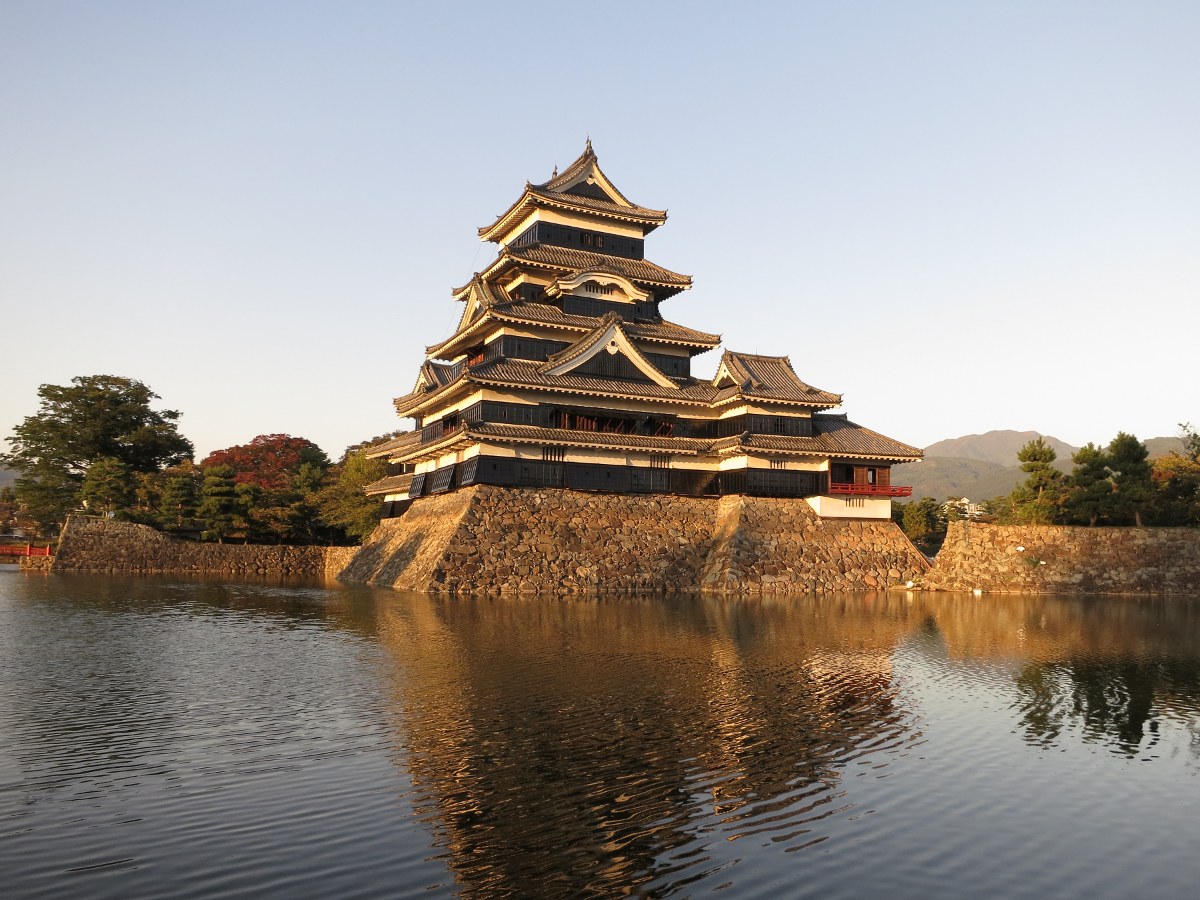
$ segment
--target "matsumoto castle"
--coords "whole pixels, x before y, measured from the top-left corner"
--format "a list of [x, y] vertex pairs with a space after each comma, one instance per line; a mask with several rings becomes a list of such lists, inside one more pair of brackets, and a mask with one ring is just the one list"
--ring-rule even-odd
[[464, 309], [454, 334], [431, 346], [411, 391], [393, 401], [398, 415], [415, 419], [415, 429], [368, 449], [368, 456], [389, 460], [389, 475], [366, 489], [384, 500], [384, 517], [400, 515], [414, 499], [477, 484], [622, 493], [665, 493], [698, 496], [744, 495], [803, 498], [821, 517], [889, 519], [891, 498], [911, 495], [911, 489], [892, 484], [891, 466], [920, 459], [922, 451], [864, 428], [833, 411], [843, 398], [802, 381], [787, 358], [724, 351], [714, 378], [698, 379], [692, 376], [692, 358], [717, 348], [721, 337], [664, 319], [671, 298], [691, 287], [692, 279], [647, 260], [644, 250], [647, 235], [666, 222], [667, 213], [630, 202], [603, 173], [589, 141], [582, 156], [543, 184], [526, 184], [518, 199], [492, 223], [478, 230], [482, 239], [500, 245], [492, 264], [451, 293]]

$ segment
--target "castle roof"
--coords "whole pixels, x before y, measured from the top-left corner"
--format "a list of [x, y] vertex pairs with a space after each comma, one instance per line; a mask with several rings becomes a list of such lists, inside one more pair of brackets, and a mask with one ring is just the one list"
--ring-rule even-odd
[[561, 173], [540, 184], [527, 183], [520, 197], [490, 225], [478, 229], [480, 236], [487, 240], [498, 240], [531, 210], [538, 208], [562, 209], [639, 225], [645, 234], [667, 221], [667, 212], [637, 205], [628, 200], [607, 177], [600, 168], [589, 139], [584, 152]]
[[872, 458], [899, 461], [921, 459], [924, 451], [887, 437], [848, 420], [844, 414], [826, 414], [812, 415], [813, 436], [794, 436], [755, 434], [736, 435], [719, 439], [712, 444], [714, 451], [759, 451], [776, 454], [812, 455], [848, 458]]
[[766, 356], [742, 353], [726, 350], [722, 357], [712, 383], [719, 391], [714, 399], [720, 401], [735, 397], [830, 407], [840, 405], [842, 398], [840, 394], [834, 394], [806, 384], [796, 374], [788, 356]]
[[[483, 274], [484, 280], [492, 280], [515, 268], [530, 268], [553, 272], [559, 275], [579, 275], [591, 272], [618, 275], [638, 284], [657, 289], [657, 296], [664, 298], [690, 288], [693, 282], [690, 276], [674, 272], [647, 260], [622, 257], [548, 244], [534, 244], [521, 247], [505, 247]], [[456, 295], [467, 289], [468, 284], [451, 291]]]
[[[521, 301], [510, 301], [473, 312], [469, 317], [464, 309], [464, 322], [460, 322], [460, 330], [442, 342], [425, 347], [427, 355], [436, 356], [449, 352], [461, 352], [461, 348], [468, 345], [471, 339], [495, 324], [521, 326], [533, 325], [580, 333], [592, 331], [597, 325], [597, 318], [565, 313], [558, 307], [549, 304]], [[683, 347], [701, 352], [719, 345], [720, 335], [703, 332], [667, 321], [650, 322], [624, 320], [623, 325], [626, 334], [635, 340]]]
[[408, 489], [414, 476], [409, 473], [400, 475], [387, 476], [363, 487], [364, 494], [371, 495], [393, 493], [399, 493]]

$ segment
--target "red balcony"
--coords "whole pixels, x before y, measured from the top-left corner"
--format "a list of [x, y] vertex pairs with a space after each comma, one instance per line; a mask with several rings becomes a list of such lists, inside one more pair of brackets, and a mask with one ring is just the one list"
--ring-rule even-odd
[[863, 496], [896, 497], [905, 497], [912, 495], [912, 486], [886, 486], [865, 484], [841, 483], [831, 482], [829, 488], [829, 494], [837, 494]]

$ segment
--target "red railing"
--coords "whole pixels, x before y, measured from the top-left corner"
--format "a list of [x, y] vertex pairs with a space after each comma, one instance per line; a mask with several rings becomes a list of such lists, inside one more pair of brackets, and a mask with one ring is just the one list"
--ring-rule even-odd
[[840, 483], [830, 483], [829, 494], [842, 494], [872, 496], [901, 497], [912, 496], [912, 486], [885, 486], [866, 484]]
[[50, 556], [51, 552], [50, 547], [35, 547], [28, 544], [23, 547], [12, 545], [4, 545], [0, 546], [0, 555], [33, 557], [42, 556]]

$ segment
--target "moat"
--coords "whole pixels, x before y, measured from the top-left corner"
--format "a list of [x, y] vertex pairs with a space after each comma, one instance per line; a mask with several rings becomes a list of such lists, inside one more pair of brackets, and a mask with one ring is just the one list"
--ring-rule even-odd
[[571, 601], [525, 597], [454, 599], [363, 588], [23, 574], [0, 569], [0, 861], [8, 896], [696, 896], [725, 888], [731, 897], [1191, 896], [1200, 874], [1194, 843], [1194, 790], [1200, 771], [1200, 597], [1136, 598], [867, 594], [751, 600], [683, 595]]

